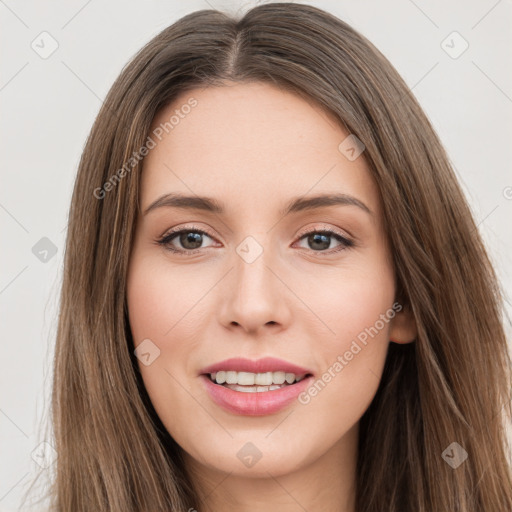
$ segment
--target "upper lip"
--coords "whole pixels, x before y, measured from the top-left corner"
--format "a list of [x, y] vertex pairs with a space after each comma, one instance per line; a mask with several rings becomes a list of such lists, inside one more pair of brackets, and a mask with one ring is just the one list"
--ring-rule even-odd
[[270, 357], [266, 357], [256, 360], [252, 360], [244, 358], [233, 358], [227, 359], [203, 368], [200, 372], [202, 374], [208, 374], [220, 371], [231, 371], [257, 373], [284, 371], [286, 373], [292, 373], [296, 375], [309, 374], [313, 374], [310, 370], [299, 366], [281, 359]]

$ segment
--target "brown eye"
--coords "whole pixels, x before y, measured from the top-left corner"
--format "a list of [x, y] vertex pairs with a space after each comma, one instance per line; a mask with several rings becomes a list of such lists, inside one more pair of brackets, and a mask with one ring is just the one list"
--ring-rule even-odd
[[[308, 247], [307, 248], [317, 252], [327, 252], [331, 253], [339, 251], [354, 245], [352, 241], [345, 237], [331, 230], [312, 230], [303, 235], [300, 240], [306, 239]], [[339, 243], [339, 246], [333, 249], [329, 249], [333, 238]]]
[[[174, 231], [166, 235], [161, 239], [157, 241], [158, 244], [163, 246], [171, 252], [182, 253], [191, 253], [203, 248], [202, 245], [204, 241], [204, 237], [211, 238], [205, 231], [193, 228], [186, 228], [180, 230]], [[176, 247], [176, 243], [178, 243], [179, 247]]]

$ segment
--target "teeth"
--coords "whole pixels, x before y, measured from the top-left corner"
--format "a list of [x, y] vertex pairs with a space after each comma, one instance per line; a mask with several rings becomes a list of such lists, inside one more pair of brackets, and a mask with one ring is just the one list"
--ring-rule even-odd
[[246, 386], [233, 384], [229, 384], [225, 386], [236, 391], [244, 392], [248, 393], [263, 392], [279, 389], [286, 386], [285, 384], [281, 385], [259, 386], [253, 385], [255, 386]]
[[292, 384], [295, 380], [295, 375], [292, 373], [286, 373], [285, 375], [285, 379], [287, 383]]
[[237, 384], [242, 385], [253, 386], [255, 383], [255, 379], [256, 375], [254, 373], [244, 372], [238, 372], [238, 374], [235, 373], [237, 372], [233, 372], [236, 376], [236, 380]]
[[227, 371], [226, 374], [226, 383], [229, 384], [236, 384], [237, 382], [237, 372], [233, 371]]
[[306, 375], [296, 375], [293, 373], [286, 373], [282, 371], [259, 373], [228, 371], [220, 371], [210, 374], [210, 379], [218, 384], [223, 384], [245, 386], [261, 386], [273, 389], [271, 385], [274, 385], [291, 384], [298, 382], [303, 379]]
[[265, 386], [271, 385], [273, 380], [273, 373], [271, 372], [267, 372], [265, 373], [261, 373], [255, 374], [255, 384]]
[[285, 372], [279, 371], [273, 373], [273, 383], [276, 384], [283, 384], [285, 380]]
[[224, 371], [220, 371], [215, 374], [211, 374], [218, 384], [222, 384], [226, 382], [226, 372]]

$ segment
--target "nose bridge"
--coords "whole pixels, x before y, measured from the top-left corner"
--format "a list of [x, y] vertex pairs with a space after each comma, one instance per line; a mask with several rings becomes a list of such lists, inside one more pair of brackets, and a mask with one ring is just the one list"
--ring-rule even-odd
[[244, 240], [236, 249], [236, 256], [234, 259], [235, 268], [234, 276], [238, 283], [239, 291], [242, 295], [251, 294], [267, 294], [271, 297], [269, 278], [271, 274], [267, 267], [271, 264], [270, 259], [271, 255], [268, 246], [265, 248], [251, 236]]
[[276, 290], [272, 290], [273, 287], [271, 282], [272, 274], [267, 267], [271, 266], [273, 257], [272, 250], [269, 246], [268, 241], [268, 237], [262, 240], [263, 237], [259, 237], [260, 242], [254, 236], [247, 236], [236, 248], [236, 255], [234, 258], [234, 263], [235, 267], [234, 278], [237, 282], [236, 288], [240, 299], [258, 299], [258, 301], [264, 300], [268, 302], [274, 297], [276, 297]]
[[232, 260], [233, 270], [230, 274], [229, 283], [226, 283], [222, 319], [225, 325], [236, 323], [248, 330], [255, 330], [269, 323], [284, 323], [286, 318], [286, 305], [283, 295], [283, 286], [270, 269], [277, 266], [276, 261], [278, 251], [268, 245], [269, 238], [262, 234], [258, 241], [255, 236], [247, 236], [235, 249]]

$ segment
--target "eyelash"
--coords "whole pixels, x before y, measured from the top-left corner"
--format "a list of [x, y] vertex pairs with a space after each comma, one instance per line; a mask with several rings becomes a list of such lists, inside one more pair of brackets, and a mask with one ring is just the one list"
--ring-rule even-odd
[[[167, 250], [181, 256], [187, 256], [195, 254], [203, 249], [199, 248], [194, 250], [176, 249], [169, 245], [172, 240], [182, 233], [190, 233], [190, 232], [202, 234], [214, 239], [214, 237], [207, 232], [194, 226], [187, 228], [182, 228], [168, 233], [156, 241], [158, 245], [162, 246]], [[322, 251], [310, 251], [322, 255], [331, 255], [355, 246], [355, 242], [332, 230], [310, 229], [302, 234], [299, 238], [299, 241], [311, 234], [322, 234], [334, 238], [342, 244], [338, 248]]]

